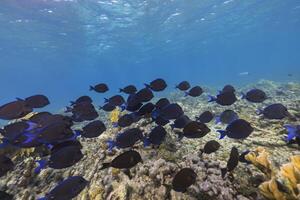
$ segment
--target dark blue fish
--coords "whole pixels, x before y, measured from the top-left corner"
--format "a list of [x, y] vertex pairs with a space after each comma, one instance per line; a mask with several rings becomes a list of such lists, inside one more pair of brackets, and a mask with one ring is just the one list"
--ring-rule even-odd
[[194, 171], [193, 169], [189, 168], [183, 168], [177, 173], [172, 181], [172, 189], [177, 192], [180, 192], [185, 193], [187, 190], [187, 188], [194, 184], [196, 181], [197, 175]]
[[94, 138], [99, 136], [104, 132], [106, 131], [106, 127], [104, 123], [102, 121], [98, 120], [91, 122], [82, 128], [82, 132], [79, 134], [83, 137], [88, 138]]
[[165, 139], [167, 134], [166, 130], [161, 126], [158, 126], [154, 128], [144, 140], [144, 145], [145, 147], [150, 145], [150, 144], [159, 146]]
[[214, 118], [214, 114], [213, 113], [209, 111], [207, 111], [203, 112], [199, 117], [196, 117], [196, 120], [202, 123], [208, 123]]
[[146, 104], [141, 107], [138, 112], [139, 115], [142, 116], [151, 114], [154, 109], [155, 109], [155, 105], [152, 103], [150, 102]]
[[17, 100], [19, 101], [14, 101], [1, 106], [0, 107], [0, 119], [5, 120], [12, 120], [21, 118], [32, 112], [32, 108], [28, 106], [27, 106], [26, 102], [22, 100]]
[[166, 82], [163, 79], [159, 78], [160, 79], [156, 79], [153, 81], [149, 83], [151, 84], [145, 84], [146, 87], [151, 89], [151, 90], [156, 92], [163, 91], [167, 86]]
[[161, 109], [169, 105], [170, 103], [170, 101], [166, 98], [162, 98], [158, 100], [155, 105], [156, 109], [160, 110]]
[[131, 150], [130, 150], [123, 153], [122, 153], [113, 159], [111, 162], [107, 163], [103, 163], [103, 164], [100, 170], [102, 170], [111, 167], [125, 170], [124, 172], [131, 180], [130, 168], [134, 167], [135, 166], [139, 163], [141, 162], [142, 163], [143, 161], [140, 155], [137, 151]]
[[157, 125], [164, 126], [168, 124], [169, 123], [171, 122], [169, 120], [164, 118], [160, 116], [153, 118], [152, 116], [152, 119]]
[[[44, 95], [39, 95], [41, 94], [37, 95], [36, 95], [28, 97], [24, 100], [27, 106], [31, 108], [42, 108], [50, 104], [50, 102], [48, 98]], [[23, 99], [19, 99], [17, 100], [21, 100]]]
[[211, 130], [203, 123], [201, 123], [196, 121], [192, 121], [185, 125], [182, 133], [178, 134], [178, 138], [180, 141], [183, 137], [190, 138], [201, 138], [208, 134]]
[[83, 189], [88, 185], [88, 181], [86, 181], [83, 177], [79, 176], [71, 176], [73, 177], [69, 177], [61, 182], [53, 189], [42, 198], [39, 198], [39, 200], [70, 200], [74, 198], [79, 194], [80, 194]]
[[184, 81], [180, 82], [177, 86], [176, 84], [176, 88], [182, 91], [186, 91], [186, 90], [190, 89], [191, 86], [189, 82], [187, 81]]
[[216, 124], [221, 123], [225, 124], [229, 124], [234, 121], [238, 119], [239, 117], [237, 113], [232, 110], [226, 110], [219, 115], [221, 116], [217, 116], [216, 119]]
[[119, 133], [114, 141], [112, 140], [107, 141], [109, 151], [110, 151], [115, 147], [120, 148], [124, 148], [133, 147], [136, 143], [144, 138], [143, 133], [140, 129], [136, 128], [132, 128], [127, 130], [122, 133]]
[[234, 93], [236, 91], [234, 87], [231, 85], [225, 85], [222, 90], [223, 91], [218, 92], [221, 93], [229, 92]]
[[214, 140], [211, 140], [209, 141], [205, 144], [203, 149], [200, 149], [201, 154], [205, 153], [206, 154], [210, 154], [215, 152], [219, 149], [221, 145], [219, 144], [220, 143]]
[[124, 98], [120, 95], [115, 95], [109, 98], [110, 99], [105, 99], [105, 103], [108, 103], [115, 106], [120, 106], [124, 104], [125, 102]]
[[92, 97], [86, 96], [82, 96], [78, 98], [74, 101], [69, 102], [71, 103], [71, 106], [74, 106], [75, 104], [79, 104], [84, 102], [91, 103], [94, 101], [90, 98]]
[[235, 93], [231, 92], [223, 92], [219, 94], [218, 93], [217, 97], [209, 96], [209, 102], [215, 102], [219, 104], [220, 105], [224, 106], [228, 106], [234, 104], [237, 100]]
[[173, 103], [166, 106], [159, 110], [156, 110], [152, 112], [152, 116], [154, 119], [160, 116], [165, 119], [168, 120], [176, 119], [180, 117], [180, 116], [184, 114], [183, 109], [182, 111], [181, 105], [180, 107], [177, 103]]
[[122, 109], [123, 110], [125, 110], [126, 108], [127, 111], [134, 112], [140, 109], [143, 105], [141, 101], [137, 95], [136, 94], [132, 94], [130, 95], [129, 95], [127, 99], [126, 104]]
[[151, 100], [152, 100], [152, 99], [154, 96], [151, 90], [152, 89], [150, 89], [146, 87], [146, 88], [140, 90], [136, 93], [137, 101], [138, 99], [139, 103], [147, 102]]
[[263, 114], [264, 117], [268, 119], [282, 119], [288, 116], [290, 116], [290, 114], [285, 106], [279, 103], [275, 103], [277, 104], [272, 104], [266, 107], [262, 110], [258, 110], [257, 113], [258, 115]]
[[122, 116], [118, 119], [117, 126], [122, 127], [122, 128], [127, 127], [134, 123], [134, 120], [133, 115], [129, 114], [126, 114]]
[[237, 166], [239, 161], [239, 153], [237, 148], [236, 147], [232, 147], [229, 159], [227, 162], [227, 164], [226, 168], [222, 168], [221, 171], [222, 178], [226, 177], [225, 176], [228, 172], [232, 172]]
[[287, 139], [286, 137], [287, 142], [291, 142], [294, 138], [300, 138], [300, 125], [296, 125], [296, 126], [291, 125], [287, 124], [289, 125], [284, 125], [284, 126], [286, 129], [288, 134]]
[[137, 92], [137, 88], [133, 85], [129, 85], [123, 88], [120, 88], [119, 91], [124, 93], [127, 94], [135, 94]]
[[107, 112], [109, 112], [113, 111], [116, 107], [115, 105], [108, 103], [105, 104], [101, 107], [99, 108]]
[[186, 91], [186, 96], [197, 97], [201, 95], [204, 91], [203, 90], [200, 86], [196, 86], [192, 88], [187, 92]]
[[249, 91], [245, 94], [242, 94], [242, 99], [245, 99], [249, 101], [250, 102], [256, 103], [260, 103], [264, 102], [267, 98], [267, 96], [265, 92], [259, 89], [253, 89]]
[[108, 86], [104, 83], [99, 83], [101, 84], [98, 84], [94, 86], [90, 86], [90, 91], [95, 91], [99, 93], [104, 93], [108, 91], [109, 90]]
[[229, 124], [226, 129], [227, 130], [217, 130], [221, 135], [220, 134], [220, 139], [222, 139], [226, 136], [230, 137], [228, 138], [239, 139], [244, 139], [248, 137], [253, 131], [254, 130], [250, 123], [245, 120], [241, 119], [237, 119]]
[[63, 169], [72, 166], [78, 162], [83, 158], [83, 155], [81, 151], [82, 146], [81, 145], [78, 141], [68, 141], [53, 146], [51, 149], [51, 154], [49, 160], [42, 160], [38, 161], [39, 166], [35, 169], [35, 173], [40, 173], [40, 171], [48, 166], [49, 167], [55, 169]]
[[175, 120], [173, 124], [171, 124], [171, 128], [173, 129], [176, 128], [181, 129], [185, 127], [190, 121], [191, 123], [191, 120], [187, 115], [183, 115], [181, 116]]
[[251, 162], [247, 160], [246, 160], [245, 156], [249, 153], [251, 152], [248, 150], [247, 150], [245, 151], [239, 155], [239, 162], [246, 163], [247, 164], [251, 164]]

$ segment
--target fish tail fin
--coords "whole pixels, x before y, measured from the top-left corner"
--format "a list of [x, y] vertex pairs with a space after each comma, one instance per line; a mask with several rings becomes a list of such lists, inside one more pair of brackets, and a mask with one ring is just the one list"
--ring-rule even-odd
[[189, 92], [185, 91], [184, 93], [184, 97], [185, 97], [189, 96]]
[[226, 135], [226, 131], [224, 130], [218, 130], [216, 131], [220, 133], [220, 138], [218, 139], [223, 139]]
[[83, 131], [81, 130], [74, 130], [74, 134], [75, 138], [76, 138], [81, 135], [82, 135]]
[[208, 102], [212, 102], [216, 101], [216, 97], [212, 96], [213, 95], [208, 95], [209, 99], [208, 98]]
[[245, 93], [242, 92], [241, 95], [241, 99], [245, 99], [246, 97]]
[[101, 170], [109, 168], [111, 165], [111, 163], [103, 163], [101, 168], [99, 169]]
[[179, 141], [181, 141], [182, 140], [184, 136], [182, 132], [178, 132], [174, 134], [177, 134], [178, 140]]
[[112, 151], [112, 150], [116, 145], [115, 141], [111, 140], [108, 140], [107, 143], [109, 152], [110, 151]]
[[204, 152], [204, 150], [202, 149], [200, 149], [200, 156], [202, 156]]
[[129, 179], [132, 179], [132, 176], [129, 169], [126, 169], [123, 171], [125, 175], [127, 175]]
[[143, 143], [144, 147], [148, 147], [150, 144], [150, 142], [148, 138], [146, 137], [143, 138]]
[[39, 174], [40, 173], [42, 169], [46, 168], [47, 162], [46, 160], [38, 160], [40, 161], [35, 161], [37, 162], [39, 166], [36, 168], [35, 168], [34, 172], [35, 174]]
[[257, 109], [256, 112], [257, 115], [261, 115], [263, 112], [263, 110], [261, 109]]
[[146, 88], [150, 88], [152, 87], [148, 84], [144, 83], [144, 84]]
[[70, 101], [70, 105], [72, 106], [76, 104], [74, 101]]
[[228, 171], [227, 168], [221, 168], [221, 175], [223, 179], [224, 179], [224, 178], [226, 175]]
[[215, 123], [217, 124], [221, 123], [221, 119], [220, 116], [216, 116]]
[[104, 98], [104, 103], [108, 103], [110, 101], [106, 98]]
[[291, 125], [285, 125], [283, 126], [287, 129], [288, 135], [286, 138], [287, 142], [290, 142], [295, 136], [296, 138], [297, 133], [295, 132], [297, 131], [296, 127], [295, 127]]
[[126, 104], [125, 103], [120, 106], [121, 111], [119, 112], [124, 112], [122, 111], [126, 110]]
[[121, 88], [119, 88], [119, 93], [121, 93], [125, 91]]
[[90, 86], [89, 90], [92, 91], [95, 89], [93, 86]]

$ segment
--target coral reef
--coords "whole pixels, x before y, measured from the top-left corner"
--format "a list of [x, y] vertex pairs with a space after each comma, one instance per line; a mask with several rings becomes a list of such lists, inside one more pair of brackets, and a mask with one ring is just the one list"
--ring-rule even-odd
[[[215, 153], [208, 155], [201, 155], [200, 150], [207, 141], [218, 138], [217, 129], [224, 129], [227, 125], [211, 123], [207, 125], [213, 130], [202, 139], [184, 139], [180, 141], [169, 126], [165, 127], [168, 133], [166, 140], [157, 150], [150, 147], [144, 148], [141, 143], [136, 145], [136, 149], [142, 156], [144, 163], [135, 167], [131, 171], [133, 177], [130, 181], [127, 176], [114, 169], [100, 170], [102, 163], [112, 159], [116, 155], [123, 151], [118, 149], [108, 153], [105, 142], [108, 138], [113, 138], [119, 130], [110, 125], [118, 119], [120, 110], [110, 116], [103, 111], [99, 111], [100, 119], [108, 124], [108, 130], [97, 138], [89, 139], [79, 138], [83, 147], [82, 151], [84, 155], [83, 159], [72, 167], [60, 170], [46, 169], [36, 176], [33, 171], [36, 166], [35, 161], [41, 158], [41, 148], [29, 149], [24, 152], [16, 148], [10, 148], [7, 153], [13, 160], [16, 168], [0, 179], [0, 189], [14, 195], [15, 199], [26, 200], [33, 200], [43, 196], [60, 181], [66, 177], [76, 175], [81, 175], [90, 182], [88, 187], [75, 199], [80, 200], [96, 200], [119, 199], [137, 200], [144, 199], [159, 200], [163, 199], [178, 200], [258, 200], [269, 199], [282, 200], [299, 199], [300, 157], [299, 159], [300, 150], [298, 144], [286, 144], [284, 137], [286, 133], [283, 126], [292, 119], [274, 120], [268, 120], [254, 114], [257, 109], [274, 102], [284, 103], [295, 118], [294, 124], [300, 123], [300, 88], [298, 83], [277, 83], [265, 80], [239, 89], [238, 93], [254, 87], [264, 89], [270, 98], [262, 104], [252, 104], [242, 100], [237, 101], [234, 105], [225, 108], [212, 103], [208, 104], [205, 95], [198, 98], [185, 98], [182, 93], [167, 94], [172, 102], [178, 102], [183, 108], [186, 114], [192, 118], [207, 110], [218, 114], [227, 109], [233, 109], [243, 118], [251, 122], [255, 130], [245, 141], [235, 140], [227, 138], [220, 140], [221, 148]], [[183, 167], [193, 168], [198, 175], [196, 183], [190, 187], [186, 193], [179, 193], [168, 189], [165, 185], [170, 185], [175, 174]], [[254, 165], [249, 165], [240, 163], [233, 173], [233, 178], [222, 179], [220, 169], [226, 166], [230, 150], [234, 145], [240, 151], [257, 149], [246, 156]], [[153, 127], [146, 119], [139, 122], [131, 127], [140, 127], [144, 132], [149, 133]], [[205, 88], [206, 93], [216, 94], [216, 88]], [[78, 123], [74, 125], [74, 129], [83, 127], [87, 123]]]

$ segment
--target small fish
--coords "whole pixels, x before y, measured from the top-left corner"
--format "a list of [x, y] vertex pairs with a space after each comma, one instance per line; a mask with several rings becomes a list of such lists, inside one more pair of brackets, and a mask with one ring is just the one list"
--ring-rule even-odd
[[264, 102], [267, 98], [267, 96], [265, 92], [259, 89], [253, 89], [249, 91], [245, 94], [242, 94], [242, 99], [245, 99], [249, 101], [250, 102], [256, 103], [260, 103]]
[[195, 121], [191, 121], [184, 127], [182, 135], [180, 133], [178, 136], [179, 139], [182, 139], [183, 137], [190, 138], [199, 138], [203, 137], [208, 134], [211, 130], [203, 123], [202, 123]]
[[[22, 101], [25, 101], [27, 106], [31, 108], [42, 108], [50, 104], [50, 102], [48, 98], [44, 95], [36, 95], [28, 97], [24, 100]], [[23, 100], [18, 98], [17, 98], [19, 100]]]
[[49, 112], [40, 112], [36, 114], [29, 118], [28, 120], [31, 122], [42, 125], [43, 124], [45, 124], [42, 122], [48, 121], [49, 117], [50, 118], [54, 116]]
[[146, 87], [146, 88], [139, 90], [136, 94], [137, 99], [140, 103], [144, 102], [148, 102], [148, 101], [152, 100], [152, 99], [154, 96], [152, 91], [150, 90], [152, 89], [150, 89]]
[[156, 109], [160, 109], [159, 110], [169, 105], [170, 103], [170, 101], [166, 98], [162, 98], [158, 100], [155, 105]]
[[160, 116], [153, 118], [152, 116], [152, 118], [154, 122], [158, 125], [163, 126], [167, 125], [167, 124], [171, 122], [169, 120], [164, 118]]
[[156, 92], [163, 91], [167, 86], [166, 82], [163, 79], [159, 78], [154, 80], [149, 84], [145, 84], [146, 87], [151, 89], [151, 90]]
[[190, 121], [191, 123], [191, 120], [187, 115], [183, 115], [181, 116], [175, 120], [173, 124], [171, 124], [171, 128], [173, 129], [176, 128], [181, 129], [185, 127]]
[[118, 121], [117, 124], [118, 126], [123, 128], [126, 127], [127, 127], [134, 123], [134, 119], [132, 115], [128, 114], [124, 114], [126, 115], [121, 116]]
[[209, 98], [210, 98], [208, 102], [214, 102], [218, 103], [218, 104], [223, 106], [227, 106], [231, 105], [235, 103], [237, 99], [235, 94], [232, 92], [223, 92], [219, 94], [218, 93], [217, 97], [209, 96]]
[[32, 112], [32, 108], [26, 105], [26, 102], [21, 100], [17, 100], [19, 101], [14, 101], [1, 106], [0, 107], [0, 119], [5, 120], [12, 120], [21, 118], [25, 116], [31, 112]]
[[119, 92], [122, 92], [126, 94], [135, 94], [137, 92], [137, 88], [133, 85], [129, 85], [123, 88], [118, 89], [121, 91]]
[[124, 98], [120, 95], [115, 95], [109, 98], [110, 99], [105, 99], [105, 103], [110, 103], [112, 105], [116, 106], [120, 106], [125, 103], [125, 102]]
[[244, 139], [248, 137], [253, 131], [254, 130], [250, 123], [245, 120], [241, 119], [237, 119], [229, 124], [226, 128], [226, 130], [217, 130], [221, 135], [220, 134], [220, 139], [222, 139], [226, 136], [230, 137], [228, 138], [239, 139]]
[[242, 72], [237, 75], [241, 76], [248, 76], [249, 74], [249, 72]]
[[207, 111], [203, 112], [199, 117], [196, 117], [196, 121], [198, 121], [202, 123], [208, 123], [214, 118], [214, 114], [213, 113], [209, 111]]
[[220, 93], [231, 92], [232, 93], [236, 92], [235, 88], [231, 85], [225, 85]]
[[143, 161], [140, 155], [137, 151], [131, 150], [130, 150], [121, 154], [114, 158], [111, 162], [107, 163], [103, 163], [102, 167], [99, 169], [102, 170], [111, 167], [119, 169], [123, 169], [125, 170], [124, 172], [131, 180], [131, 175], [129, 169], [135, 166], [139, 163], [141, 162], [142, 163]]
[[189, 82], [187, 81], [184, 81], [180, 82], [177, 86], [176, 84], [176, 88], [182, 91], [186, 91], [186, 90], [190, 89], [191, 86]]
[[[172, 103], [168, 105], [163, 108], [159, 111], [159, 115], [164, 118], [168, 120], [176, 119], [180, 117], [180, 116], [184, 114], [183, 110], [182, 110], [181, 106], [178, 106], [180, 105], [176, 103]], [[154, 114], [155, 116], [155, 113]]]
[[143, 105], [142, 103], [136, 94], [133, 94], [129, 95], [126, 102], [126, 106], [124, 106], [123, 110], [125, 110], [126, 108], [127, 111], [134, 112], [140, 109]]
[[142, 116], [151, 114], [154, 109], [155, 109], [155, 105], [152, 103], [150, 102], [146, 104], [141, 107], [138, 112], [139, 115]]
[[78, 122], [86, 121], [90, 121], [95, 119], [99, 116], [93, 104], [87, 102], [83, 102], [79, 104], [77, 104], [75, 105], [72, 110], [72, 114], [73, 121]]
[[88, 181], [86, 181], [83, 177], [79, 176], [71, 176], [61, 182], [53, 189], [42, 198], [37, 199], [40, 200], [52, 200], [56, 199], [63, 200], [70, 200], [74, 198], [81, 193], [82, 190], [88, 185]]
[[69, 102], [71, 103], [71, 106], [74, 106], [75, 104], [79, 104], [84, 102], [91, 103], [94, 101], [90, 98], [92, 97], [86, 96], [82, 96], [78, 98], [74, 101]]
[[12, 170], [13, 170], [14, 166], [14, 163], [11, 161], [12, 160], [4, 155], [0, 155], [0, 177], [1, 177], [7, 174], [7, 172], [8, 172]]
[[221, 145], [216, 141], [215, 140], [211, 140], [209, 141], [205, 144], [205, 145], [203, 149], [200, 149], [202, 155], [204, 153], [206, 154], [210, 154], [215, 152], [219, 149]]
[[203, 92], [203, 90], [200, 86], [196, 86], [192, 88], [187, 92], [186, 91], [186, 96], [196, 97], [200, 96]]
[[225, 124], [229, 124], [234, 121], [238, 119], [239, 117], [237, 113], [232, 110], [226, 110], [219, 115], [221, 116], [217, 116], [216, 119], [216, 124], [221, 123]]
[[263, 114], [264, 117], [268, 119], [277, 119], [279, 120], [284, 118], [288, 116], [290, 116], [290, 114], [285, 106], [279, 103], [275, 103], [277, 104], [272, 104], [266, 107], [262, 110], [258, 110], [257, 113], [258, 115]]
[[194, 171], [193, 169], [189, 168], [183, 168], [176, 174], [172, 182], [172, 187], [174, 191], [179, 192], [185, 193], [187, 190], [187, 188], [194, 184], [196, 181], [197, 175]]
[[107, 140], [109, 152], [110, 151], [115, 147], [120, 148], [126, 148], [133, 147], [136, 143], [144, 138], [143, 133], [139, 128], [131, 128], [133, 129], [128, 129], [123, 132], [124, 133], [119, 133], [114, 141], [112, 140]]
[[145, 147], [150, 145], [150, 144], [159, 146], [165, 139], [167, 134], [166, 130], [161, 126], [156, 126], [149, 134], [148, 136], [144, 138], [144, 145]]
[[107, 112], [110, 112], [116, 109], [116, 106], [112, 104], [108, 103], [105, 104], [99, 108]]
[[90, 86], [90, 91], [94, 91], [93, 90], [99, 93], [104, 93], [108, 91], [109, 90], [108, 86], [104, 83], [99, 83], [101, 84], [98, 84], [94, 86]]
[[288, 134], [287, 139], [286, 137], [287, 142], [291, 142], [294, 138], [300, 138], [300, 125], [297, 125], [295, 126], [287, 124], [288, 125], [284, 125], [284, 128], [286, 128]]
[[62, 169], [67, 168], [72, 166], [78, 162], [83, 158], [83, 155], [81, 151], [81, 147], [82, 147], [78, 141], [67, 141], [62, 144], [54, 145], [52, 149], [51, 150], [51, 154], [49, 160], [43, 160], [37, 161], [39, 165], [34, 171], [37, 175], [40, 171], [48, 166], [49, 167], [55, 169]]
[[229, 159], [227, 162], [227, 166], [226, 168], [222, 168], [221, 171], [222, 178], [224, 178], [228, 172], [232, 172], [237, 166], [239, 161], [239, 153], [237, 148], [236, 147], [232, 147]]
[[106, 131], [106, 127], [104, 123], [102, 121], [98, 120], [91, 122], [82, 128], [82, 133], [80, 134], [82, 137], [89, 138], [94, 138], [100, 136], [102, 133]]
[[11, 195], [4, 191], [0, 191], [0, 199], [3, 200], [13, 200], [13, 195]]

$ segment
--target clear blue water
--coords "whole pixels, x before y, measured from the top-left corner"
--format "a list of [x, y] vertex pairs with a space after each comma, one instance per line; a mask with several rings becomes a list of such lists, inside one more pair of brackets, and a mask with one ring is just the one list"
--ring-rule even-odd
[[[182, 80], [188, 80], [195, 84], [217, 87], [227, 83], [241, 85], [254, 82], [260, 79], [268, 79], [276, 81], [300, 81], [300, 0], [254, 0], [248, 1], [232, 0], [89, 0], [0, 0], [0, 81], [1, 89], [0, 104], [6, 103], [17, 97], [25, 97], [38, 93], [46, 94], [50, 99], [52, 104], [47, 109], [59, 110], [71, 100], [81, 95], [88, 94], [95, 98], [97, 104], [103, 104], [103, 97], [115, 93], [119, 87], [132, 83], [140, 87], [144, 82], [148, 82], [158, 77], [165, 78], [170, 86]], [[88, 91], [89, 85], [105, 81], [111, 88], [110, 94], [98, 95]], [[245, 76], [239, 76], [240, 72], [250, 72]], [[289, 78], [288, 74], [294, 75]]]

